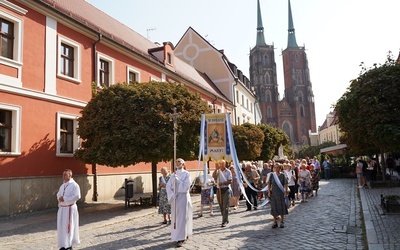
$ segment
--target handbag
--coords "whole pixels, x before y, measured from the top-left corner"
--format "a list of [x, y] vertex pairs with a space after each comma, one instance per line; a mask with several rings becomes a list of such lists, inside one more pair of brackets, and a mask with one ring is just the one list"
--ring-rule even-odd
[[290, 206], [290, 202], [288, 197], [286, 197], [285, 200], [285, 204], [286, 208], [289, 208]]

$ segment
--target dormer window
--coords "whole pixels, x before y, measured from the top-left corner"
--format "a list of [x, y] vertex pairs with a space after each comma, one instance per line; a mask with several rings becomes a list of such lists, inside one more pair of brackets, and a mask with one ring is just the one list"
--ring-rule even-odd
[[168, 64], [172, 64], [172, 57], [170, 53], [167, 53], [167, 60]]

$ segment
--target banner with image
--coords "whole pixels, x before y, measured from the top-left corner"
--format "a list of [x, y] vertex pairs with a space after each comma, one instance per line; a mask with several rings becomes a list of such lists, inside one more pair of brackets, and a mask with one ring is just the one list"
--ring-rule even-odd
[[203, 147], [204, 145], [203, 154], [203, 159], [214, 161], [224, 160], [229, 161], [233, 158], [231, 156], [230, 143], [228, 139], [227, 132], [227, 119], [229, 119], [228, 115], [224, 113], [217, 114], [206, 114], [201, 117], [204, 119], [203, 128]]

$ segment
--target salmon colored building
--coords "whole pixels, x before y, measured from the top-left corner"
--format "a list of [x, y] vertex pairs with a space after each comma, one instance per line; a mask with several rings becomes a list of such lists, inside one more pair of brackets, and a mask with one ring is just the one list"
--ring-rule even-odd
[[[14, 0], [0, 0], [1, 53], [0, 58], [0, 199], [2, 203], [0, 207], [0, 217], [18, 213], [44, 209], [57, 206], [55, 195], [62, 181], [61, 174], [65, 168], [73, 169], [74, 179], [80, 184], [82, 196], [81, 202], [92, 200], [104, 200], [123, 195], [122, 186], [126, 177], [135, 179], [134, 192], [150, 192], [152, 187], [151, 178], [151, 166], [145, 163], [129, 167], [111, 168], [102, 165], [93, 169], [91, 165], [84, 164], [73, 157], [73, 152], [81, 145], [76, 132], [80, 112], [91, 99], [93, 89], [121, 82], [138, 82], [161, 81], [181, 84], [198, 94], [216, 111], [232, 113], [233, 104], [215, 85], [206, 74], [200, 72], [174, 55], [174, 46], [168, 41], [161, 45], [155, 44], [116, 20], [102, 12], [83, 0], [38, 0], [34, 1]], [[188, 169], [195, 170], [197, 163], [188, 164]], [[159, 163], [158, 170], [168, 163]]]

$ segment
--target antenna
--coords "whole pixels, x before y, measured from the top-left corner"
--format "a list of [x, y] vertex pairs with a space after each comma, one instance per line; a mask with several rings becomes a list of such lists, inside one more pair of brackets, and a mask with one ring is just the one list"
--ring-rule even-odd
[[157, 29], [155, 28], [148, 28], [147, 31], [147, 39], [150, 39], [149, 35], [149, 31], [153, 31]]

